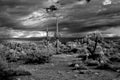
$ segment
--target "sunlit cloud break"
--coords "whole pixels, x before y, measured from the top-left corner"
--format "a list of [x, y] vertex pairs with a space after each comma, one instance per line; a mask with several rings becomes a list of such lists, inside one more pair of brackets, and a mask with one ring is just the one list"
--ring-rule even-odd
[[[46, 31], [25, 31], [15, 30], [11, 30], [10, 34], [12, 38], [28, 38], [37, 37], [35, 38], [42, 37], [46, 37], [47, 35]], [[54, 36], [54, 32], [49, 32], [49, 36], [52, 37]]]
[[103, 5], [108, 5], [112, 4], [112, 1], [110, 0], [104, 0]]
[[110, 33], [105, 35], [108, 37], [113, 37], [118, 35]]
[[18, 19], [21, 23], [22, 25], [26, 26], [30, 26], [39, 24], [47, 20], [47, 16], [46, 18], [47, 15], [44, 10], [37, 10], [39, 11], [32, 12], [30, 15], [22, 17], [23, 18]]
[[45, 2], [44, 1], [44, 6], [47, 7], [51, 6], [52, 5], [56, 5], [56, 3], [60, 0], [49, 0]]

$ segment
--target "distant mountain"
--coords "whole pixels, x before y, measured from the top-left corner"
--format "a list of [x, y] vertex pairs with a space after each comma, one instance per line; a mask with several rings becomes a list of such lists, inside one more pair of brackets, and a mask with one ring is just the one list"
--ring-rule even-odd
[[[39, 41], [47, 39], [45, 38], [47, 37], [43, 37], [37, 38], [33, 37], [31, 38], [0, 38], [0, 40], [4, 40], [13, 41]], [[73, 41], [77, 39], [81, 39], [83, 37], [61, 37], [58, 39], [62, 42]], [[114, 37], [105, 37], [105, 39], [112, 40], [116, 41], [117, 39], [117, 41], [120, 40], [120, 37], [116, 36]], [[56, 38], [52, 37], [48, 39], [50, 39], [50, 41], [55, 41], [55, 39]]]
[[116, 40], [120, 40], [120, 37], [119, 36], [115, 36], [113, 37], [105, 37], [105, 39]]

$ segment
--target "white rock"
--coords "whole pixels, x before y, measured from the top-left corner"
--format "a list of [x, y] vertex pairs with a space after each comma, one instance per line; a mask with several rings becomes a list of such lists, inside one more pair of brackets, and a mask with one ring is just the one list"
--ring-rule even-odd
[[80, 66], [77, 64], [75, 64], [75, 67], [78, 68]]

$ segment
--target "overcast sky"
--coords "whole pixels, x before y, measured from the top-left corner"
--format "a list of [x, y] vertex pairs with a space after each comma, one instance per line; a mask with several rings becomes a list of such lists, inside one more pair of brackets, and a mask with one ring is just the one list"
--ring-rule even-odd
[[[85, 34], [89, 32], [96, 31], [100, 31], [110, 37], [115, 36], [120, 36], [120, 0], [90, 0], [92, 1], [84, 5], [84, 2], [80, 0], [59, 0], [59, 1], [60, 6], [58, 11], [55, 13], [59, 15], [59, 29], [62, 35], [66, 35], [70, 34], [74, 35], [75, 34]], [[52, 4], [51, 0], [0, 0], [0, 37], [14, 37], [19, 38], [38, 37], [46, 35], [44, 34], [46, 33], [40, 31], [46, 30], [46, 27], [49, 27], [49, 30], [54, 33], [56, 24], [56, 19], [53, 15], [49, 13], [49, 15], [45, 10], [45, 8], [49, 7]], [[58, 0], [52, 0], [56, 2], [58, 1]]]

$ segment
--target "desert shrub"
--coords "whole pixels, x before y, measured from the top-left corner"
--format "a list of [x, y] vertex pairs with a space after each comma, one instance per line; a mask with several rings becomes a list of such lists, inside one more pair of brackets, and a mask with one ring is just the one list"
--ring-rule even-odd
[[74, 68], [72, 69], [74, 70], [87, 70], [89, 68], [83, 63], [74, 63], [69, 66]]
[[42, 63], [49, 62], [50, 58], [50, 54], [51, 56], [54, 52], [54, 48], [51, 46], [53, 45], [49, 46], [49, 53], [47, 52], [47, 48], [44, 43], [39, 43], [31, 42], [25, 43], [27, 42], [23, 43], [25, 42], [21, 43], [14, 42], [10, 43], [12, 42], [2, 42], [0, 48], [0, 53], [4, 58], [5, 59], [9, 62], [20, 62], [18, 61], [22, 62], [21, 61], [25, 63]]
[[15, 53], [15, 50], [14, 49], [10, 49], [10, 47], [7, 47], [11, 45], [6, 43], [3, 45], [4, 44], [0, 44], [0, 80], [13, 80], [17, 77], [15, 76], [27, 75], [31, 75], [31, 73], [27, 71], [21, 70], [15, 70], [14, 64], [10, 65], [12, 64], [8, 63], [7, 58], [11, 58], [9, 59], [15, 58], [13, 60], [16, 58], [12, 55], [15, 55], [12, 53]]
[[50, 61], [50, 57], [52, 56], [45, 53], [32, 53], [34, 54], [21, 55], [19, 60], [21, 60], [26, 64], [37, 64], [46, 63]]
[[[6, 60], [7, 59], [5, 54], [9, 54], [9, 52], [6, 52], [6, 53], [2, 53], [6, 49], [4, 49], [0, 51], [0, 80], [14, 80], [16, 76], [21, 76], [22, 75], [24, 76], [24, 75], [31, 75], [31, 73], [27, 71], [24, 71], [24, 70], [15, 70], [14, 64], [10, 64], [10, 63], [8, 63], [8, 60]], [[9, 57], [11, 59], [13, 58], [13, 60], [15, 60], [15, 58], [12, 56], [11, 57], [13, 57], [11, 58]], [[10, 55], [11, 55], [11, 54]], [[16, 64], [15, 65], [16, 65]]]
[[13, 53], [8, 53], [6, 54], [6, 58], [8, 62], [21, 62], [22, 61], [24, 63], [44, 63], [49, 62], [51, 55], [46, 53], [47, 52], [42, 52], [38, 50], [39, 51], [29, 51], [25, 53], [19, 53], [21, 52], [17, 53], [19, 52]]
[[0, 57], [0, 80], [13, 80], [13, 74], [12, 76], [11, 71], [9, 71], [11, 68], [8, 64], [4, 59], [2, 59], [1, 55]]

